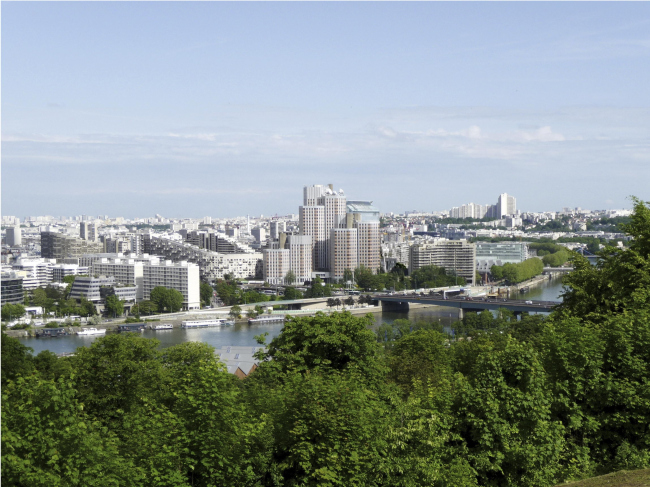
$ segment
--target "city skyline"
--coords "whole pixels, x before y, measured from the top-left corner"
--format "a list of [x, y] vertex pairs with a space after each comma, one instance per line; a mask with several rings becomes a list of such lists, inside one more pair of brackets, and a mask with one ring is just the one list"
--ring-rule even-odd
[[515, 194], [521, 211], [556, 211], [564, 207], [607, 209], [631, 207], [630, 194], [647, 201], [650, 176], [648, 67], [650, 8], [647, 4], [494, 4], [458, 3], [386, 4], [68, 3], [3, 3], [2, 8], [2, 215], [46, 215], [105, 214], [130, 218], [160, 213], [170, 218], [294, 213], [302, 185], [336, 180], [357, 198], [371, 200], [384, 212], [444, 210], [470, 202], [491, 202], [498, 193]]

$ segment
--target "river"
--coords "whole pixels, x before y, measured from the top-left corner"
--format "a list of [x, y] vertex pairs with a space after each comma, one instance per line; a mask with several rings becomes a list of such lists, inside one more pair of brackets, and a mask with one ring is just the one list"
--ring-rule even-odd
[[[280, 333], [282, 326], [278, 324], [269, 324], [249, 325], [245, 323], [240, 323], [233, 326], [196, 329], [185, 329], [177, 328], [159, 331], [145, 330], [141, 336], [158, 339], [162, 348], [171, 346], [188, 341], [196, 341], [205, 342], [215, 347], [234, 345], [239, 346], [256, 346], [255, 336], [264, 333], [268, 333], [267, 342]], [[457, 318], [458, 312], [455, 308], [435, 307], [411, 309], [408, 313], [400, 312], [384, 312], [375, 314], [376, 324], [391, 323], [397, 319], [407, 319], [414, 322], [421, 321], [436, 321], [448, 328]], [[49, 350], [55, 353], [74, 352], [78, 347], [89, 346], [99, 336], [85, 336], [71, 335], [57, 338], [20, 338], [21, 343], [32, 348], [36, 354], [43, 350]], [[539, 300], [560, 300], [559, 295], [562, 290], [561, 278], [557, 277], [551, 280], [546, 281], [534, 287], [524, 295], [526, 299]]]

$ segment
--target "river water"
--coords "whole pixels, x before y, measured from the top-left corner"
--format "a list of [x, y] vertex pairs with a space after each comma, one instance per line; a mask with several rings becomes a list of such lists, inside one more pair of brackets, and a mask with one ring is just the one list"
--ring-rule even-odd
[[[162, 348], [188, 341], [205, 342], [217, 348], [223, 346], [257, 346], [255, 336], [264, 333], [268, 333], [267, 342], [281, 332], [282, 324], [265, 324], [249, 325], [245, 323], [240, 323], [233, 326], [196, 329], [185, 329], [177, 328], [159, 331], [145, 330], [141, 336], [158, 339]], [[447, 328], [457, 319], [458, 313], [457, 309], [443, 307], [413, 308], [408, 313], [402, 312], [389, 312], [375, 313], [376, 324], [391, 323], [397, 319], [407, 319], [414, 322], [421, 321], [438, 322]], [[98, 336], [85, 336], [71, 335], [57, 338], [20, 338], [23, 344], [32, 348], [36, 354], [43, 350], [49, 350], [58, 354], [65, 352], [74, 352], [77, 347], [89, 346]], [[533, 287], [529, 292], [524, 295], [526, 299], [539, 300], [560, 300], [559, 295], [562, 290], [561, 279], [558, 277]]]

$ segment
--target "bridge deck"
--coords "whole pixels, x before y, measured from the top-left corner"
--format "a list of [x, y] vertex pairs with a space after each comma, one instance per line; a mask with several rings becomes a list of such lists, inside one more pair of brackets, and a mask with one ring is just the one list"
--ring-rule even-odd
[[485, 310], [483, 309], [496, 310], [502, 308], [517, 312], [549, 312], [561, 302], [553, 301], [539, 301], [512, 299], [505, 299], [501, 298], [497, 299], [483, 298], [449, 297], [445, 300], [443, 297], [408, 295], [382, 295], [373, 297], [380, 302], [403, 303], [412, 303], [436, 305], [440, 306], [458, 308], [466, 310]]

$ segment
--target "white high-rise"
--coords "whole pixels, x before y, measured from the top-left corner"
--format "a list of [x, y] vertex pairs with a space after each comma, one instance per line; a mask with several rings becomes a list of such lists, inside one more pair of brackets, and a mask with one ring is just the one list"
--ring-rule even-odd
[[505, 193], [500, 194], [497, 203], [497, 211], [499, 219], [509, 215], [516, 215], [516, 198]]
[[325, 186], [321, 185], [313, 185], [311, 186], [305, 186], [303, 190], [303, 206], [315, 206], [319, 204], [319, 198], [324, 194], [325, 190]]
[[327, 258], [325, 254], [326, 247], [325, 242], [327, 238], [325, 231], [325, 208], [322, 206], [300, 206], [299, 213], [300, 235], [308, 235], [312, 237], [312, 264], [314, 270], [326, 270]]
[[330, 230], [330, 278], [336, 281], [343, 280], [345, 269], [353, 271], [358, 267], [358, 235], [357, 228], [336, 228]]
[[17, 225], [12, 227], [8, 227], [6, 230], [6, 244], [9, 246], [22, 246], [22, 233], [20, 225]]
[[311, 280], [312, 264], [312, 238], [308, 235], [290, 235], [288, 238], [288, 245], [290, 253], [290, 270], [294, 273], [297, 285]]
[[263, 257], [263, 276], [264, 280], [271, 285], [283, 285], [285, 276], [286, 276], [290, 269], [290, 249], [265, 249], [262, 251]]

